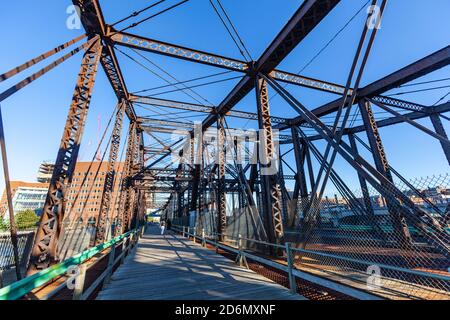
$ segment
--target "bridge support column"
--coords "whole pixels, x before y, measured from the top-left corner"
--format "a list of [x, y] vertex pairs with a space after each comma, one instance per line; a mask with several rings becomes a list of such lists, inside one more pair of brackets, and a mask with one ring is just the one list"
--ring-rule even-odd
[[[430, 114], [430, 119], [437, 134], [438, 134], [448, 139], [448, 137], [445, 129], [440, 118], [439, 114]], [[446, 143], [442, 141], [440, 141], [443, 151], [450, 166], [450, 146]]]
[[128, 178], [128, 188], [127, 199], [125, 203], [126, 223], [124, 224], [125, 232], [129, 231], [135, 226], [137, 210], [136, 206], [138, 202], [138, 193], [136, 189], [132, 186], [132, 178], [139, 170], [142, 165], [141, 158], [141, 145], [143, 138], [142, 131], [137, 124], [136, 126], [134, 144], [132, 150], [132, 154], [129, 173]]
[[[107, 240], [107, 228], [110, 228], [111, 221], [108, 223], [109, 214], [112, 200], [112, 193], [114, 188], [116, 173], [116, 168], [115, 168], [118, 156], [120, 145], [122, 128], [124, 113], [126, 106], [126, 101], [121, 101], [117, 108], [115, 123], [113, 128], [112, 135], [107, 172], [105, 179], [104, 187], [101, 204], [99, 216], [97, 220], [97, 225], [95, 239], [95, 245], [99, 245]], [[114, 203], [113, 205], [113, 212], [114, 210]]]
[[[371, 201], [369, 192], [368, 187], [366, 181], [358, 171], [358, 178], [362, 194], [367, 215], [374, 215], [373, 207]], [[355, 138], [353, 134], [349, 134], [348, 137], [350, 145], [355, 155], [359, 154], [358, 149]]]
[[191, 138], [191, 161], [192, 171], [191, 169], [193, 179], [190, 190], [191, 195], [190, 198], [190, 210], [199, 212], [199, 191], [201, 172], [201, 158], [202, 146], [201, 137], [197, 137], [198, 143], [197, 150], [195, 150], [195, 136]]
[[297, 129], [295, 126], [291, 128], [291, 132], [293, 141], [295, 160], [297, 173], [295, 176], [295, 184], [292, 198], [290, 206], [292, 213], [288, 222], [289, 227], [294, 227], [297, 217], [297, 213], [299, 197], [300, 195], [301, 209], [306, 208], [306, 203], [308, 200], [308, 190], [307, 188], [305, 171], [304, 169], [307, 149], [307, 145], [305, 143], [301, 143], [298, 134]]
[[279, 149], [278, 174], [277, 176], [281, 194], [281, 203], [282, 211], [284, 215], [282, 216], [285, 224], [289, 221], [290, 211], [291, 198], [286, 188], [286, 186], [284, 176], [283, 160], [281, 155], [281, 151], [279, 147]]
[[[382, 174], [393, 184], [393, 180], [388, 161], [387, 160], [384, 148], [375, 118], [370, 103], [366, 101], [359, 102], [359, 107], [368, 138], [370, 147], [371, 147], [376, 169]], [[405, 245], [409, 245], [412, 240], [406, 221], [401, 208], [397, 208], [393, 205], [391, 200], [386, 198], [386, 202], [392, 221], [394, 229], [399, 234], [401, 242]]]
[[131, 121], [129, 128], [126, 155], [124, 167], [124, 173], [122, 181], [118, 223], [117, 229], [121, 233], [128, 231], [130, 220], [130, 212], [133, 201], [134, 192], [131, 186], [131, 177], [134, 158], [134, 155], [136, 151], [137, 127], [137, 123], [135, 121]]
[[218, 187], [217, 198], [218, 220], [217, 231], [219, 234], [219, 240], [221, 241], [225, 240], [223, 235], [226, 231], [227, 222], [226, 211], [225, 181], [225, 168], [226, 164], [225, 149], [226, 149], [225, 142], [224, 116], [219, 116], [217, 124], [217, 154], [216, 161], [218, 168]]
[[260, 146], [259, 151], [260, 178], [262, 189], [262, 208], [265, 226], [270, 243], [280, 243], [284, 235], [282, 216], [281, 192], [277, 177], [275, 156], [276, 148], [274, 143], [272, 125], [271, 123], [267, 81], [261, 78], [256, 78], [255, 84], [257, 100], [258, 120], [260, 130], [259, 139]]
[[73, 174], [77, 160], [79, 150], [82, 136], [84, 129], [98, 67], [98, 63], [101, 55], [102, 49], [101, 40], [96, 40], [88, 48], [84, 54], [78, 78], [69, 112], [61, 141], [60, 147], [56, 158], [55, 165], [39, 226], [37, 231], [28, 269], [28, 275], [48, 267], [53, 264], [57, 263], [59, 259], [57, 246], [65, 213], [66, 192], [72, 181]]

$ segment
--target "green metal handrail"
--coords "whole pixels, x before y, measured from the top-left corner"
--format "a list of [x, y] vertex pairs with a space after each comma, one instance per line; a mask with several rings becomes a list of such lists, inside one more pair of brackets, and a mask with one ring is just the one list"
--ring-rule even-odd
[[139, 229], [135, 229], [114, 238], [95, 247], [90, 248], [83, 252], [76, 255], [48, 268], [23, 279], [1, 289], [0, 290], [0, 300], [15, 300], [21, 298], [26, 294], [52, 280], [56, 277], [67, 272], [68, 268], [72, 266], [79, 265], [83, 263], [97, 254], [121, 241], [123, 239], [128, 237], [132, 234], [136, 234]]

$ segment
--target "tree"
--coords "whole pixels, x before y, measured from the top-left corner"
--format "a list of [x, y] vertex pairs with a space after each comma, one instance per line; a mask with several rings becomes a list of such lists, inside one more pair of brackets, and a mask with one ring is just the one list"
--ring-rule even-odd
[[6, 221], [2, 218], [4, 217], [0, 217], [0, 232], [3, 232], [8, 230], [9, 226], [7, 222], [4, 222]]
[[35, 228], [38, 222], [39, 222], [39, 218], [36, 214], [35, 211], [29, 209], [22, 211], [18, 212], [15, 216], [15, 220], [18, 230], [26, 230]]

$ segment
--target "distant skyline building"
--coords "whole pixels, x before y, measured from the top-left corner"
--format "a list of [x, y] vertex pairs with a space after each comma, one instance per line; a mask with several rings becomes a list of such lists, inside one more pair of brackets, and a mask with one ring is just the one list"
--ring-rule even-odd
[[54, 167], [54, 163], [48, 162], [49, 161], [44, 161], [40, 166], [39, 168], [37, 177], [37, 181], [41, 183], [50, 183], [51, 178], [53, 173]]
[[[90, 162], [77, 162], [74, 172], [72, 182], [67, 191], [66, 196], [67, 201], [66, 206], [65, 218], [74, 219], [81, 219], [82, 223], [92, 222], [96, 222], [100, 211], [102, 197], [108, 166], [108, 162], [92, 162], [92, 167]], [[37, 180], [42, 182], [11, 181], [11, 187], [13, 207], [15, 213], [29, 209], [34, 210], [36, 214], [41, 215], [45, 202], [48, 191], [49, 185], [55, 164], [48, 162], [43, 162], [38, 170]], [[118, 198], [120, 187], [120, 174], [116, 177], [112, 197], [113, 202], [110, 213], [111, 217], [115, 217], [117, 214], [120, 200]], [[0, 203], [0, 217], [6, 219], [8, 210], [6, 194], [6, 190], [4, 190]], [[116, 171], [120, 172], [125, 163], [121, 162], [116, 164]]]

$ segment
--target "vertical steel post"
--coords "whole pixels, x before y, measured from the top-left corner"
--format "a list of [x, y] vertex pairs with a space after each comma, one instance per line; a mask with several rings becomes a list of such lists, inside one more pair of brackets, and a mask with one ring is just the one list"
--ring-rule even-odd
[[5, 186], [7, 201], [9, 216], [11, 242], [13, 249], [14, 262], [16, 273], [17, 280], [19, 280], [23, 277], [20, 269], [20, 265], [18, 249], [17, 226], [16, 226], [14, 213], [12, 201], [12, 192], [10, 182], [9, 169], [7, 156], [6, 151], [6, 144], [4, 132], [2, 113], [0, 104], [0, 141], [3, 167], [5, 183]]
[[120, 145], [124, 112], [126, 107], [126, 101], [121, 101], [117, 108], [115, 123], [113, 129], [109, 155], [109, 159], [102, 197], [99, 217], [97, 221], [97, 225], [95, 239], [95, 245], [99, 245], [107, 240], [107, 228], [111, 226], [108, 225], [108, 221], [114, 187], [116, 174], [116, 166]]
[[284, 176], [283, 161], [280, 148], [279, 147], [279, 152], [278, 171], [277, 180], [280, 187], [281, 199], [281, 204], [282, 212], [284, 213], [283, 218], [284, 223], [286, 224], [289, 220], [291, 214], [289, 213], [291, 208], [290, 209], [291, 200], [287, 190], [286, 187]]
[[[366, 181], [359, 172], [357, 172], [360, 185], [364, 202], [364, 205], [366, 209], [366, 214], [370, 216], [374, 215], [373, 207], [371, 201], [369, 192], [368, 187]], [[348, 137], [350, 144], [351, 147], [355, 155], [359, 155], [358, 149], [355, 138], [353, 134], [349, 134]]]
[[[368, 139], [372, 152], [375, 164], [377, 170], [386, 177], [389, 181], [393, 183], [393, 180], [389, 165], [378, 128], [370, 103], [366, 101], [360, 101], [359, 106]], [[394, 228], [400, 235], [401, 242], [405, 245], [409, 245], [412, 240], [405, 218], [401, 211], [401, 208], [395, 208], [390, 199], [386, 199], [386, 202], [390, 216], [391, 216]]]
[[134, 153], [136, 144], [135, 142], [136, 138], [136, 134], [137, 124], [135, 121], [131, 121], [129, 127], [127, 146], [125, 162], [123, 169], [124, 171], [121, 188], [121, 196], [119, 205], [118, 222], [117, 229], [121, 233], [127, 231], [130, 219], [128, 215], [131, 204], [130, 203], [132, 195], [130, 194], [132, 191], [130, 185], [130, 178], [132, 170]]
[[[272, 243], [280, 243], [284, 235], [282, 216], [281, 195], [281, 191], [277, 179], [277, 173], [272, 173], [272, 167], [276, 165], [274, 162], [275, 151], [275, 146], [273, 138], [273, 133], [271, 121], [267, 83], [263, 78], [256, 78], [255, 83], [257, 100], [258, 118], [259, 127], [261, 131], [259, 135], [259, 142], [262, 146], [258, 149], [265, 154], [259, 154], [260, 170], [260, 177], [262, 188], [262, 196], [264, 219], [269, 240]], [[263, 171], [269, 167], [268, 173]]]
[[285, 246], [286, 254], [288, 267], [288, 271], [289, 285], [291, 293], [295, 294], [297, 291], [297, 286], [295, 276], [294, 276], [292, 271], [294, 266], [293, 261], [293, 256], [291, 248], [291, 243], [286, 241]]
[[102, 52], [101, 40], [97, 39], [86, 51], [83, 58], [77, 82], [68, 115], [55, 165], [43, 211], [35, 239], [34, 245], [30, 259], [28, 273], [31, 274], [39, 270], [44, 269], [55, 263], [59, 260], [57, 247], [60, 233], [65, 212], [66, 193], [72, 181], [73, 174], [77, 160], [79, 150], [82, 136], [84, 129], [98, 67], [98, 63]]
[[224, 234], [226, 230], [227, 221], [226, 212], [225, 182], [225, 135], [224, 120], [224, 116], [219, 116], [217, 124], [217, 157], [216, 157], [218, 169], [218, 190], [217, 194], [218, 220], [217, 228], [219, 236], [219, 241], [224, 241]]
[[125, 224], [126, 230], [127, 231], [131, 230], [136, 221], [136, 205], [138, 201], [138, 195], [135, 189], [132, 184], [132, 176], [140, 169], [137, 167], [141, 165], [140, 160], [140, 149], [142, 137], [141, 132], [138, 125], [136, 125], [136, 133], [135, 131], [136, 139], [135, 137], [133, 148], [129, 174], [128, 192], [128, 196], [125, 205], [125, 209], [126, 216], [128, 220], [128, 224]]
[[[439, 114], [430, 114], [430, 119], [437, 134], [448, 139], [448, 137], [445, 129], [440, 118]], [[440, 141], [443, 151], [450, 166], [450, 149], [449, 144], [446, 143], [442, 141]]]
[[236, 258], [236, 263], [239, 263], [240, 268], [241, 267], [245, 266], [248, 270], [249, 268], [245, 255], [243, 248], [242, 237], [242, 236], [240, 233], [238, 236], [238, 254]]
[[205, 229], [203, 227], [202, 230], [202, 246], [205, 247], [206, 245], [205, 233]]
[[304, 150], [306, 159], [307, 166], [310, 185], [311, 190], [313, 190], [315, 186], [315, 178], [314, 171], [312, 163], [311, 152], [307, 142], [302, 139], [301, 145], [302, 143], [302, 149]]
[[306, 156], [306, 149], [304, 144], [302, 145], [300, 141], [296, 127], [291, 127], [291, 131], [294, 150], [295, 160], [297, 172], [295, 176], [296, 180], [291, 203], [291, 210], [292, 214], [289, 222], [289, 226], [294, 227], [295, 222], [297, 217], [297, 212], [299, 197], [300, 195], [301, 208], [302, 210], [307, 207], [306, 203], [308, 200], [308, 191], [306, 181], [306, 177], [304, 168]]

